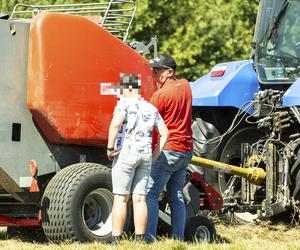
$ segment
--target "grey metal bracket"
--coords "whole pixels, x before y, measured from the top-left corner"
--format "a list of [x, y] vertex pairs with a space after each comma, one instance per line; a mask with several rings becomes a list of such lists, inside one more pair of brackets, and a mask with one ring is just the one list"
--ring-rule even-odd
[[150, 54], [150, 50], [149, 50], [153, 45], [153, 53], [154, 57], [152, 58], [156, 58], [157, 56], [157, 49], [158, 39], [156, 37], [152, 37], [150, 42], [146, 45], [143, 44], [143, 43], [135, 41], [129, 43], [129, 46], [134, 49], [141, 54], [145, 55]]

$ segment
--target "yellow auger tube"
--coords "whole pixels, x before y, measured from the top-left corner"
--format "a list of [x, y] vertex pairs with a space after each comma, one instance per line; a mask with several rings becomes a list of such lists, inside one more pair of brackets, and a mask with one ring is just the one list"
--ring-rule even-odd
[[237, 175], [241, 177], [246, 178], [249, 182], [254, 184], [259, 185], [265, 180], [266, 174], [266, 173], [262, 168], [254, 167], [243, 168], [228, 164], [207, 159], [199, 157], [193, 156], [191, 160], [191, 164], [206, 168], [209, 168], [218, 171], [223, 172], [228, 174]]

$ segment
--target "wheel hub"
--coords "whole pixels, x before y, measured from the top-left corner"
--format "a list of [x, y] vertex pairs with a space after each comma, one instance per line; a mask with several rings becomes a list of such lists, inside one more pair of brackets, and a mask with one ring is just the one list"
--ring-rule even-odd
[[88, 194], [83, 204], [82, 211], [82, 217], [86, 226], [90, 232], [98, 236], [102, 236], [106, 235], [110, 233], [112, 229], [112, 223], [111, 214], [113, 202], [113, 197], [112, 193], [108, 190], [103, 188], [100, 188], [95, 190]]
[[195, 233], [195, 239], [200, 242], [209, 242], [211, 241], [210, 234], [210, 233], [207, 227], [200, 225], [202, 226], [198, 226]]

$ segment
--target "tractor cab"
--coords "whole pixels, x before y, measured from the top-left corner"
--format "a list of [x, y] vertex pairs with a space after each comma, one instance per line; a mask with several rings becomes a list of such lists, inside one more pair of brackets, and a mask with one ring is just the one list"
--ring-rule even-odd
[[256, 24], [254, 44], [253, 42], [255, 63], [259, 81], [263, 85], [268, 85], [272, 84], [274, 88], [279, 87], [290, 86], [300, 75], [300, 2], [299, 0], [287, 1], [289, 0], [264, 0], [260, 1]]

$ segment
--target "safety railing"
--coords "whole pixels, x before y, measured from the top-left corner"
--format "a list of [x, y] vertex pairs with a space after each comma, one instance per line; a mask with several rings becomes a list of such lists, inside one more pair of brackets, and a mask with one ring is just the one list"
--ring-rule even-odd
[[130, 28], [136, 11], [136, 5], [134, 1], [122, 0], [109, 0], [111, 1], [96, 3], [74, 4], [48, 5], [37, 5], [19, 4], [15, 5], [11, 14], [10, 19], [31, 19], [39, 13], [44, 11], [49, 12], [59, 12], [64, 13], [81, 15], [88, 16], [99, 16], [99, 25], [110, 32], [121, 40], [125, 41], [127, 37]]

